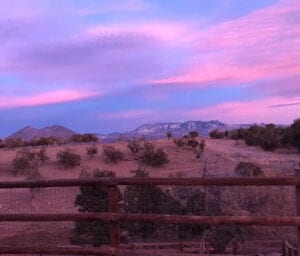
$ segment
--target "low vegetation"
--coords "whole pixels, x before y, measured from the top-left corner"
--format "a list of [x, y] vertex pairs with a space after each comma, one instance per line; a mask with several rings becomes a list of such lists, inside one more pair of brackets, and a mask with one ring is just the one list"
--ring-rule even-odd
[[219, 139], [226, 138], [238, 140], [239, 139], [244, 140], [247, 145], [252, 146], [259, 146], [265, 150], [272, 151], [278, 148], [283, 147], [287, 148], [290, 147], [296, 147], [300, 153], [300, 119], [296, 119], [292, 125], [287, 127], [277, 127], [273, 124], [269, 124], [263, 127], [262, 126], [254, 125], [247, 129], [241, 128], [229, 131], [224, 131], [214, 130], [210, 133], [210, 137], [215, 139]]
[[[118, 192], [118, 200], [121, 213], [122, 212], [146, 214], [181, 214], [206, 216], [213, 215], [237, 216], [242, 215], [246, 216], [255, 214], [258, 215], [267, 213], [272, 214], [275, 208], [279, 215], [290, 212], [292, 207], [285, 207], [281, 209], [276, 209], [279, 204], [285, 205], [286, 200], [291, 200], [289, 192], [287, 188], [272, 187], [267, 189], [259, 187], [211, 187], [205, 188], [178, 186], [172, 186], [165, 190], [158, 186], [150, 185], [129, 185], [123, 190]], [[165, 239], [167, 237], [172, 237], [172, 239], [187, 240], [191, 240], [195, 239], [208, 241], [212, 247], [213, 246], [217, 253], [224, 253], [225, 249], [230, 245], [240, 244], [259, 235], [261, 231], [259, 227], [253, 226], [219, 226], [186, 224], [170, 225], [155, 223], [137, 222], [128, 224], [121, 225], [122, 236], [123, 241], [149, 241]], [[75, 244], [93, 245], [97, 246], [110, 243], [109, 225], [103, 222], [76, 222], [71, 242]], [[104, 212], [108, 211], [108, 192], [106, 187], [100, 186], [91, 186], [89, 187], [81, 187], [80, 192], [77, 196], [74, 203], [80, 212]], [[114, 176], [113, 172], [96, 170], [92, 172], [83, 172], [81, 178], [94, 177], [110, 177]], [[145, 169], [139, 168], [133, 172], [134, 177], [143, 178], [149, 177], [149, 173]], [[258, 167], [247, 162], [246, 166], [252, 166], [252, 171]], [[186, 175], [182, 173], [175, 176], [179, 178]], [[237, 166], [244, 166], [244, 163]]]
[[129, 140], [127, 144], [127, 148], [134, 154], [137, 154], [142, 148], [140, 141], [133, 139], [134, 140]]
[[167, 136], [168, 140], [172, 138], [173, 136], [173, 135], [170, 131], [166, 133], [166, 138]]
[[29, 169], [30, 165], [29, 161], [24, 157], [16, 157], [13, 161], [13, 166], [15, 174], [19, 175], [20, 174], [24, 174], [27, 169]]
[[92, 145], [92, 146], [86, 148], [87, 155], [92, 158], [96, 155], [98, 154], [98, 149], [96, 145]]
[[116, 163], [124, 159], [124, 154], [120, 150], [115, 148], [114, 146], [110, 145], [104, 145], [103, 148], [103, 156], [106, 163]]
[[89, 142], [95, 143], [99, 141], [98, 137], [96, 135], [89, 133], [85, 134], [76, 134], [72, 135], [70, 139], [69, 140], [70, 142], [79, 143], [91, 143]]
[[61, 145], [62, 143], [62, 139], [57, 137], [40, 137], [42, 138], [32, 140], [30, 141], [25, 141], [20, 138], [15, 139], [11, 138], [7, 138], [4, 140], [0, 140], [0, 147], [3, 148], [8, 148], [10, 149], [24, 147], [33, 147], [42, 146]]
[[239, 162], [235, 168], [235, 174], [236, 174], [243, 177], [256, 177], [263, 176], [263, 172], [261, 168], [261, 167], [254, 163], [250, 162]]
[[149, 165], [155, 167], [161, 166], [169, 162], [167, 154], [166, 154], [162, 148], [155, 148], [154, 144], [147, 142], [148, 143], [144, 143], [144, 147], [141, 154], [140, 158], [143, 163], [147, 165]]
[[[206, 216], [213, 215], [240, 216], [272, 214], [276, 208], [276, 214], [283, 215], [292, 211], [293, 199], [289, 190], [284, 188], [229, 187], [211, 187], [201, 188], [197, 187], [171, 186], [167, 187], [149, 185], [147, 186], [124, 186], [118, 193], [118, 199], [120, 211], [125, 212], [147, 214], [173, 214]], [[168, 225], [156, 223], [137, 222], [120, 224], [122, 237], [122, 241], [134, 242], [143, 241], [147, 242], [168, 239], [187, 241], [192, 240], [201, 240], [208, 241], [215, 249], [217, 253], [223, 253], [229, 245], [240, 243], [260, 235], [261, 230], [255, 227], [196, 225], [188, 224]], [[168, 144], [166, 141], [153, 143], [140, 141], [136, 139], [128, 141], [127, 146], [128, 150], [124, 150], [126, 144], [108, 145], [103, 145], [103, 158], [106, 163], [115, 163], [124, 160], [124, 154], [121, 149], [129, 156], [127, 160], [143, 166], [159, 167], [169, 162], [169, 156], [175, 155], [192, 158], [188, 154], [199, 156], [201, 161], [193, 161], [200, 164], [199, 170], [203, 167], [202, 160], [207, 158], [211, 154], [202, 155], [206, 149], [206, 143], [204, 139], [196, 138], [200, 135], [196, 132], [192, 132], [180, 138], [172, 139]], [[74, 244], [98, 246], [110, 243], [109, 223], [99, 221], [83, 222], [77, 221], [70, 240]], [[17, 152], [13, 164], [15, 174], [25, 174], [28, 180], [36, 180], [43, 179], [38, 166], [49, 159], [47, 155], [46, 147], [39, 149], [23, 148]], [[108, 187], [98, 186], [81, 187], [73, 205], [81, 212], [108, 212]], [[57, 153], [57, 162], [63, 169], [71, 169], [86, 163], [81, 164], [82, 157], [91, 164], [98, 164], [98, 161], [91, 161], [91, 158], [101, 159], [96, 144], [80, 147], [81, 156], [70, 149], [65, 149]], [[261, 128], [240, 129], [232, 131], [218, 131], [212, 134], [221, 134], [225, 138], [248, 138], [250, 132], [254, 141], [260, 141], [262, 136], [268, 138], [266, 131], [278, 131], [278, 128], [268, 125], [264, 133]], [[232, 172], [234, 176], [247, 177], [260, 177], [265, 175], [262, 166], [251, 162], [243, 161], [238, 163]], [[79, 177], [83, 178], [112, 177], [115, 173], [105, 170], [84, 170]], [[292, 137], [296, 142], [297, 134], [296, 130], [288, 130], [282, 133], [290, 135], [281, 138], [287, 145], [292, 145], [288, 138]], [[149, 177], [149, 173], [145, 169], [139, 168], [133, 171], [134, 177], [143, 178]], [[41, 203], [34, 199], [38, 191], [33, 189], [31, 195], [32, 203]], [[167, 151], [155, 145], [167, 145]], [[280, 230], [275, 228], [271, 231], [277, 235]], [[176, 153], [176, 146], [185, 150]], [[155, 176], [160, 169], [151, 169]], [[186, 177], [183, 172], [174, 177]], [[218, 162], [222, 156], [214, 156]], [[168, 170], [174, 169], [172, 165]], [[43, 168], [42, 173], [46, 175]], [[283, 145], [281, 141], [279, 145]]]
[[189, 134], [191, 137], [191, 138], [195, 138], [199, 136], [199, 132], [195, 130], [194, 131], [190, 131]]
[[0, 139], [0, 148], [7, 148], [11, 149], [23, 147], [29, 147], [46, 146], [61, 145], [64, 143], [97, 143], [99, 140], [97, 136], [93, 134], [88, 133], [86, 134], [77, 134], [73, 135], [68, 139], [64, 141], [64, 140], [58, 137], [51, 136], [49, 137], [43, 137], [36, 139], [35, 139], [28, 141], [24, 141], [23, 139], [19, 138], [11, 138], [9, 137], [4, 140]]
[[36, 168], [42, 163], [44, 163], [49, 159], [47, 155], [46, 150], [45, 148], [41, 148], [40, 150], [32, 150], [27, 148], [17, 151], [16, 156], [13, 160], [13, 164], [14, 174], [20, 175], [28, 173], [31, 169]]
[[56, 156], [58, 164], [64, 169], [70, 169], [80, 165], [81, 161], [81, 157], [80, 155], [75, 153], [70, 149], [65, 149], [67, 150], [59, 151]]

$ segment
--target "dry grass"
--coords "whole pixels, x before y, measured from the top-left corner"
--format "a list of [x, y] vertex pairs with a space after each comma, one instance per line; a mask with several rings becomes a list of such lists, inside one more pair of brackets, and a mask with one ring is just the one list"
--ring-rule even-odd
[[[80, 171], [84, 168], [90, 170], [97, 169], [114, 171], [118, 177], [126, 177], [134, 175], [130, 172], [137, 169], [140, 166], [144, 168], [149, 172], [151, 177], [167, 177], [172, 174], [180, 172], [184, 173], [187, 177], [197, 177], [202, 176], [205, 165], [205, 161], [197, 159], [194, 150], [189, 147], [184, 147], [180, 149], [171, 141], [165, 139], [153, 142], [158, 147], [162, 147], [167, 154], [170, 162], [160, 167], [151, 167], [143, 165], [130, 151], [127, 147], [127, 143], [123, 142], [115, 143], [114, 146], [125, 154], [125, 159], [115, 164], [105, 162], [102, 156], [103, 149], [101, 144], [97, 145], [98, 149], [98, 153], [93, 159], [86, 154], [86, 149], [89, 145], [59, 146], [51, 147], [47, 148], [48, 161], [39, 167], [39, 171], [45, 179], [78, 178]], [[300, 162], [300, 156], [294, 153], [284, 154], [282, 152], [276, 153], [264, 151], [256, 147], [247, 147], [240, 141], [237, 146], [236, 141], [222, 140], [213, 140], [207, 139], [205, 151], [203, 156], [206, 160], [206, 166], [209, 174], [215, 176], [225, 176], [232, 175], [236, 164], [240, 161], [250, 161], [259, 164], [266, 173], [273, 176], [280, 174], [289, 175], [293, 175], [293, 168], [291, 165], [281, 166], [277, 165], [269, 166], [269, 160], [275, 160], [283, 162], [294, 161]], [[25, 213], [32, 212], [36, 213], [55, 212], [64, 213], [77, 211], [73, 206], [74, 197], [78, 192], [78, 188], [68, 189], [63, 189], [54, 188], [41, 190], [32, 201], [31, 191], [27, 189], [19, 190], [0, 190], [0, 213]], [[59, 242], [68, 245], [68, 238], [74, 223], [68, 223], [42, 223], [38, 224], [28, 223], [1, 223], [1, 230], [5, 230], [0, 236], [1, 243], [8, 244], [12, 241], [16, 244], [28, 244], [44, 242], [55, 245]], [[17, 149], [12, 151], [0, 150], [0, 181], [20, 180], [24, 180], [26, 176], [14, 176], [11, 174], [12, 166], [12, 162], [16, 154]], [[64, 170], [59, 167], [56, 162], [56, 153], [66, 148], [70, 148], [82, 156], [82, 161], [81, 166], [68, 170]], [[19, 238], [22, 242], [16, 242]], [[38, 242], [35, 240], [39, 238]]]

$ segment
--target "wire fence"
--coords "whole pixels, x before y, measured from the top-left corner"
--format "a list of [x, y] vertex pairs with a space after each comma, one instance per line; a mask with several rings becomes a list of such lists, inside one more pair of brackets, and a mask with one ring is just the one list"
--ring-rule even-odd
[[[54, 247], [74, 249], [74, 234], [77, 224], [88, 222], [95, 226], [99, 224], [101, 229], [105, 229], [106, 222], [109, 234], [102, 233], [100, 240], [107, 235], [108, 239], [106, 244], [110, 245], [112, 237], [112, 225], [117, 233], [121, 243], [119, 248], [132, 253], [153, 254], [201, 254], [216, 252], [216, 245], [212, 246], [205, 240], [220, 240], [227, 236], [231, 237], [224, 250], [225, 253], [241, 252], [265, 252], [279, 251], [281, 247], [280, 241], [275, 245], [269, 246], [261, 241], [275, 241], [289, 240], [292, 244], [296, 244], [296, 226], [300, 224], [300, 220], [295, 217], [296, 209], [296, 201], [294, 187], [300, 184], [299, 178], [291, 177], [276, 178], [207, 178], [203, 179], [169, 178], [112, 178], [75, 180], [22, 182], [0, 183], [0, 242], [2, 247], [18, 249], [25, 246], [40, 247], [40, 253], [44, 247], [51, 251]], [[116, 212], [116, 214], [100, 215], [96, 218], [76, 219], [79, 208], [74, 203], [81, 192], [80, 187], [91, 188], [114, 188], [116, 208], [104, 209], [99, 212]], [[81, 237], [83, 245], [88, 246], [90, 241], [84, 232]], [[107, 254], [117, 254], [102, 246], [102, 253], [105, 249]], [[91, 205], [96, 205], [101, 198], [93, 198]], [[112, 195], [107, 191], [107, 201], [112, 201]], [[80, 248], [76, 247], [80, 255], [85, 255]], [[262, 237], [260, 244], [255, 240], [258, 236]], [[52, 221], [59, 217], [63, 218], [58, 221]], [[243, 218], [234, 216], [243, 214]], [[241, 243], [244, 248], [237, 248]], [[236, 204], [227, 205], [230, 201]], [[89, 225], [83, 228], [94, 228]], [[95, 251], [89, 255], [97, 255]], [[58, 250], [55, 255], [60, 255]], [[118, 255], [122, 255], [120, 250]]]

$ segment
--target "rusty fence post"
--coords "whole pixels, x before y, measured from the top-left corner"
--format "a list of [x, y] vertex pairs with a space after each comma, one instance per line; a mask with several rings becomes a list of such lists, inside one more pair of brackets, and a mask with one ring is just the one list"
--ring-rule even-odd
[[[296, 186], [296, 216], [300, 216], [300, 185]], [[300, 256], [300, 226], [297, 226], [297, 255]], [[298, 177], [300, 176], [300, 162], [295, 168], [295, 176]]]
[[[112, 185], [108, 187], [109, 211], [111, 213], [117, 213], [119, 212], [118, 195], [118, 189], [116, 185]], [[111, 245], [115, 248], [119, 248], [120, 240], [120, 230], [118, 221], [111, 221], [110, 226]]]

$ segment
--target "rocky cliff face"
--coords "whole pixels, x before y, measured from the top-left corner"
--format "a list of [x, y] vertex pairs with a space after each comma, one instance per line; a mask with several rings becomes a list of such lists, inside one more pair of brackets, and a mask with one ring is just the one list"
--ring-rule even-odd
[[[121, 135], [126, 138], [132, 138], [134, 137], [139, 138], [144, 136], [148, 139], [155, 139], [166, 138], [166, 133], [171, 132], [174, 137], [179, 137], [187, 134], [189, 131], [196, 130], [199, 132], [200, 136], [208, 136], [209, 132], [214, 129], [218, 129], [223, 130], [230, 129], [230, 126], [221, 122], [216, 120], [210, 121], [191, 121], [180, 123], [181, 122], [173, 123], [165, 123], [147, 124], [143, 125], [132, 131], [124, 133]], [[99, 138], [104, 142], [109, 142], [114, 141], [119, 139], [121, 133], [113, 133], [105, 135], [99, 135]]]

